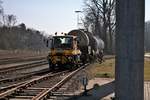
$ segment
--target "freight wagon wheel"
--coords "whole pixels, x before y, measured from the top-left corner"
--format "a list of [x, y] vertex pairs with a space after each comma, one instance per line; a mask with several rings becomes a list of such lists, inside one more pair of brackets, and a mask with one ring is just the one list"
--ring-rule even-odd
[[49, 58], [48, 60], [49, 68], [50, 71], [53, 71], [55, 67], [54, 66], [51, 62]]
[[54, 71], [55, 69], [55, 65], [51, 64], [49, 64], [49, 69], [50, 71]]
[[74, 62], [72, 63], [70, 63], [70, 68], [68, 69], [73, 70], [77, 68], [77, 64]]
[[77, 68], [80, 66], [80, 57], [81, 56], [77, 55], [75, 56], [74, 57], [74, 67]]

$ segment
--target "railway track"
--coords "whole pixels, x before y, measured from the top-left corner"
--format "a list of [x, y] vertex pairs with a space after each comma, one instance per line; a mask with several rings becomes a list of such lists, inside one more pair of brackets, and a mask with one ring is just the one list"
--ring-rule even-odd
[[44, 69], [30, 73], [30, 72], [23, 75], [20, 75], [16, 77], [1, 79], [0, 82], [0, 93], [7, 90], [12, 88], [18, 85], [19, 84], [24, 83], [24, 82], [34, 78], [38, 76], [43, 75], [49, 72], [49, 71], [48, 67], [47, 69]]
[[48, 99], [52, 93], [60, 89], [62, 86], [63, 85], [69, 81], [72, 77], [85, 67], [87, 65], [83, 66], [73, 71], [69, 71], [67, 70], [62, 72], [54, 73], [55, 74], [49, 73], [47, 74], [33, 79], [17, 86], [18, 87], [15, 87], [2, 93], [0, 93], [0, 99], [4, 99], [5, 100], [5, 99], [14, 100], [18, 99], [23, 100], [35, 100]]
[[14, 63], [23, 62], [32, 61], [41, 60], [45, 59], [45, 56], [28, 56], [26, 57], [10, 57], [0, 58], [0, 65], [9, 64]]
[[4, 91], [13, 87], [17, 85], [19, 84], [17, 83], [21, 83], [30, 79], [32, 79], [38, 76], [43, 75], [49, 72], [48, 65], [40, 65], [42, 64], [35, 66], [34, 65], [35, 69], [34, 69], [31, 67], [30, 69], [26, 69], [31, 71], [21, 70], [23, 71], [19, 70], [18, 70], [17, 74], [16, 71], [12, 73], [1, 75], [2, 78], [0, 80], [0, 94], [2, 90], [3, 91]]
[[[25, 70], [30, 68], [34, 68], [35, 67], [45, 65], [49, 63], [45, 60], [38, 60], [40, 61], [36, 61], [28, 63], [15, 66], [6, 67], [4, 68], [0, 68], [0, 77], [1, 75], [0, 79], [5, 78], [7, 77], [5, 76], [9, 76], [11, 74], [16, 73], [14, 74], [19, 73], [22, 71], [20, 70]], [[18, 72], [17, 73], [17, 71], [18, 71]]]

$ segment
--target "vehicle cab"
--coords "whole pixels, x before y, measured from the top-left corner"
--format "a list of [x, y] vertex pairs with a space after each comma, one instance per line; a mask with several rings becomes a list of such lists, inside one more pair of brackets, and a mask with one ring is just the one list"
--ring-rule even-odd
[[77, 39], [77, 37], [72, 35], [65, 35], [63, 36], [53, 36], [51, 44], [50, 53], [49, 51], [48, 59], [50, 67], [55, 66], [70, 64], [76, 65], [80, 62], [80, 58], [81, 52], [78, 48]]

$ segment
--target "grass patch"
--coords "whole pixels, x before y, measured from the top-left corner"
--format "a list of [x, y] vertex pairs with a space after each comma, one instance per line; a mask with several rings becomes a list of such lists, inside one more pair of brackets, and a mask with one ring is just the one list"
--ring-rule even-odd
[[95, 77], [98, 78], [96, 77], [109, 78], [113, 78], [114, 76], [114, 71], [115, 73], [114, 69], [115, 63], [114, 64], [115, 60], [114, 59], [110, 59], [108, 60], [104, 60], [106, 61], [101, 64], [97, 63], [95, 63], [92, 65], [91, 66], [89, 70], [89, 73], [91, 77]]
[[[109, 60], [104, 60], [106, 61], [101, 64], [97, 63], [95, 63], [92, 65], [91, 66], [88, 72], [92, 78], [94, 77], [98, 78], [96, 77], [107, 78], [114, 78], [115, 72], [115, 59], [107, 59]], [[150, 59], [145, 59], [145, 60], [144, 64], [145, 62], [144, 69], [144, 80], [146, 80], [150, 81]]]
[[145, 63], [144, 68], [144, 80], [146, 80], [150, 81], [150, 59], [145, 59], [144, 65]]

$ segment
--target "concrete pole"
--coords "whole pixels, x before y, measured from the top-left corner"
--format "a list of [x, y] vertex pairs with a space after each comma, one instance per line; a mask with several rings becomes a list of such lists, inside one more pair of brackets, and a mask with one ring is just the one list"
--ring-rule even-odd
[[78, 10], [74, 12], [77, 13], [77, 28], [81, 28], [79, 27], [80, 25], [80, 21], [79, 14], [83, 11]]
[[115, 100], [144, 100], [144, 86], [143, 81], [144, 83], [144, 76], [143, 78], [144, 72], [144, 30], [145, 4], [145, 0], [116, 0], [116, 18], [117, 22], [116, 31], [116, 59], [115, 78]]

